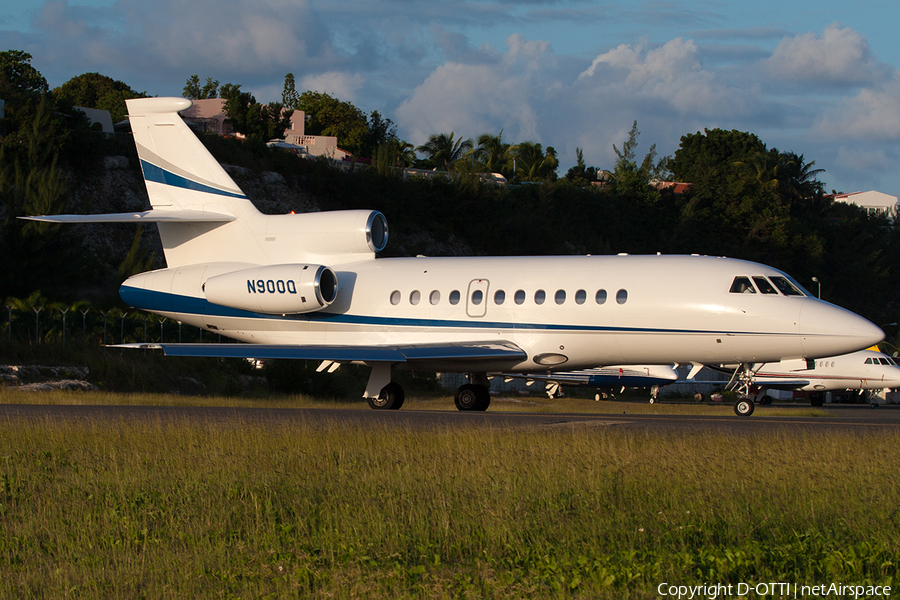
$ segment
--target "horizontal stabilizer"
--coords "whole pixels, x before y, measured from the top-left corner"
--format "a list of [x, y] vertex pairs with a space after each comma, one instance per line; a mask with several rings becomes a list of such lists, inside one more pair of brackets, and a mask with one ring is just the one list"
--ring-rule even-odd
[[139, 223], [160, 222], [229, 222], [235, 220], [235, 216], [226, 214], [193, 210], [161, 210], [157, 209], [139, 212], [84, 215], [71, 214], [65, 215], [52, 215], [21, 217], [19, 219], [56, 223], [114, 223], [135, 222]]
[[409, 362], [453, 360], [458, 361], [501, 360], [520, 361], [526, 358], [525, 352], [515, 344], [508, 342], [469, 343], [459, 344], [416, 344], [381, 346], [342, 346], [320, 345], [301, 346], [233, 343], [159, 344], [124, 344], [111, 347], [127, 348], [162, 349], [167, 356], [269, 359], [286, 359], [375, 362], [405, 363]]

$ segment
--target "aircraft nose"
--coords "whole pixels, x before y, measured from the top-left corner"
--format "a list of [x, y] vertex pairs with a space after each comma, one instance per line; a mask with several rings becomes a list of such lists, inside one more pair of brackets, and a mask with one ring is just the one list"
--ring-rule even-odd
[[846, 354], [875, 345], [884, 339], [884, 332], [877, 326], [861, 316], [834, 305], [814, 299], [804, 300], [800, 313], [799, 330], [804, 351], [809, 359]]

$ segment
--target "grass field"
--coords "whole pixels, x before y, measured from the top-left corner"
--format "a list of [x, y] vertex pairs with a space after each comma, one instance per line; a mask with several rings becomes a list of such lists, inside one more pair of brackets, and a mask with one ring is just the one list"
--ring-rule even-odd
[[[336, 422], [325, 427], [236, 421], [76, 422], [0, 422], [0, 598], [283, 598], [655, 598], [659, 584], [766, 582], [895, 584], [900, 574], [900, 457], [897, 432], [850, 433], [654, 434], [610, 428], [502, 430], [486, 427], [419, 430], [397, 425], [368, 429]], [[41, 401], [65, 403], [197, 403], [198, 399], [170, 396], [42, 393]], [[412, 400], [409, 409], [446, 406], [451, 400]], [[316, 401], [287, 397], [271, 404], [313, 405]], [[29, 402], [8, 389], [0, 394], [2, 402]], [[681, 410], [730, 411], [730, 407], [681, 406]], [[572, 400], [601, 411], [604, 403]], [[225, 398], [202, 399], [221, 406]]]

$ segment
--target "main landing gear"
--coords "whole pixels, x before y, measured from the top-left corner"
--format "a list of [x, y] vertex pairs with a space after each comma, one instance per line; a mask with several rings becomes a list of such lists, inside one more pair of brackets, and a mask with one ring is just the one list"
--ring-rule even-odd
[[[403, 405], [405, 398], [403, 388], [397, 383], [390, 380], [390, 365], [376, 364], [372, 369], [367, 387], [364, 394], [371, 409], [388, 410], [397, 410]], [[469, 383], [460, 386], [455, 394], [454, 401], [457, 409], [461, 411], [486, 411], [490, 404], [489, 383], [485, 373], [470, 373], [468, 377]], [[377, 394], [373, 390], [380, 390]]]
[[461, 411], [485, 411], [489, 407], [490, 401], [490, 395], [487, 387], [483, 385], [470, 383], [462, 386], [458, 389], [455, 395], [454, 400], [456, 407]]
[[395, 382], [391, 382], [382, 389], [377, 398], [367, 398], [369, 406], [374, 409], [381, 409], [396, 410], [401, 407], [405, 399], [405, 395], [401, 386]]

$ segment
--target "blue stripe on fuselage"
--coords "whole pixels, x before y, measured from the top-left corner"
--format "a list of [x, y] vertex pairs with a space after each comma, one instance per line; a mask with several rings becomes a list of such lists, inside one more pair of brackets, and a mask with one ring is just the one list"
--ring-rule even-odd
[[143, 289], [122, 285], [119, 290], [121, 298], [131, 307], [152, 312], [166, 312], [201, 315], [216, 317], [294, 321], [327, 321], [332, 323], [377, 326], [451, 328], [563, 331], [680, 334], [735, 335], [774, 335], [770, 332], [735, 331], [725, 332], [698, 330], [647, 328], [630, 328], [587, 325], [578, 325], [460, 320], [386, 317], [366, 315], [340, 314], [321, 311], [303, 314], [289, 315], [266, 314], [227, 307], [210, 303], [202, 298], [186, 296]]
[[219, 189], [193, 181], [141, 159], [141, 165], [145, 180], [185, 189], [229, 197], [236, 198], [246, 199], [245, 194], [231, 192]]

